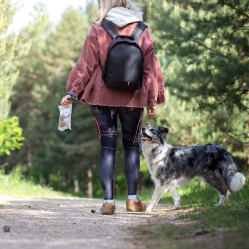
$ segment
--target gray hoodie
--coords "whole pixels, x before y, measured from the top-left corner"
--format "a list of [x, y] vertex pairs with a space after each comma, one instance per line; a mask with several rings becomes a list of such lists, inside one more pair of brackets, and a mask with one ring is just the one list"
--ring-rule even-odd
[[115, 24], [117, 27], [121, 28], [131, 23], [142, 21], [143, 21], [142, 14], [138, 13], [138, 12], [121, 7], [115, 7], [117, 8], [112, 8], [107, 14], [105, 18]]

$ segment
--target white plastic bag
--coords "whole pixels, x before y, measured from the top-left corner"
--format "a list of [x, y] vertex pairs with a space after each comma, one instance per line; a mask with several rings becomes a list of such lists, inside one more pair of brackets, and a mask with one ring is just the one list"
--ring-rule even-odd
[[65, 131], [63, 130], [70, 129], [71, 131], [71, 120], [72, 108], [72, 104], [68, 104], [70, 105], [62, 105], [64, 106], [60, 105], [58, 106], [60, 114], [59, 119], [59, 124], [58, 129], [61, 131]]

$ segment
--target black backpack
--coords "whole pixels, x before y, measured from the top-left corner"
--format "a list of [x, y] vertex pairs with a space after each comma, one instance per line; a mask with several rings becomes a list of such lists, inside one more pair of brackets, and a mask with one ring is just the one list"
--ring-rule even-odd
[[143, 22], [139, 22], [130, 36], [120, 35], [111, 23], [107, 20], [103, 19], [101, 26], [110, 34], [113, 39], [108, 48], [107, 55], [103, 68], [100, 62], [100, 64], [102, 71], [102, 78], [106, 85], [110, 87], [128, 90], [136, 90], [141, 89], [143, 80], [143, 68], [144, 60], [142, 51], [137, 41], [147, 26]]

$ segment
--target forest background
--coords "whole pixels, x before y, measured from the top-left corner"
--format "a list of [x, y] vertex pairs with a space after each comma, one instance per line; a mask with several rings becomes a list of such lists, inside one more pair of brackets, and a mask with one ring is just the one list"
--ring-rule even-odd
[[[72, 130], [61, 132], [57, 129], [59, 115], [58, 106], [65, 93], [66, 82], [70, 71], [77, 61], [85, 38], [97, 14], [97, 7], [93, 0], [87, 1], [86, 10], [69, 8], [63, 13], [61, 21], [55, 26], [49, 21], [46, 9], [38, 4], [34, 9], [32, 21], [17, 34], [8, 31], [18, 7], [10, 0], [3, 0], [0, 4], [0, 147], [0, 164], [7, 175], [18, 168], [22, 171], [23, 177], [41, 185], [80, 196], [103, 197], [98, 174], [99, 141], [94, 123], [87, 104], [73, 103]], [[143, 8], [144, 22], [148, 25], [154, 42], [155, 52], [161, 64], [166, 90], [166, 103], [158, 106], [156, 119], [148, 121], [152, 125], [169, 127], [170, 131], [167, 140], [172, 145], [187, 146], [191, 144], [218, 143], [225, 147], [234, 157], [241, 171], [248, 172], [249, 160], [249, 18], [249, 1], [209, 0], [205, 1], [193, 0], [159, 0], [155, 1], [139, 0], [136, 2]], [[115, 195], [126, 194], [126, 184], [124, 175], [121, 139], [119, 139], [115, 169]], [[152, 185], [145, 161], [141, 156], [141, 171], [138, 189], [142, 192]], [[148, 122], [144, 116], [143, 125]], [[117, 135], [121, 138], [120, 129]]]

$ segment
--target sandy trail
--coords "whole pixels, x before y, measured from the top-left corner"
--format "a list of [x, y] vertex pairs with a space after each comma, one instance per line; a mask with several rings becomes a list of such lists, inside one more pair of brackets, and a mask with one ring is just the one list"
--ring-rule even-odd
[[[133, 229], [139, 225], [159, 221], [162, 223], [169, 222], [176, 219], [174, 212], [162, 212], [163, 207], [165, 210], [165, 205], [159, 205], [156, 212], [150, 213], [128, 213], [125, 209], [125, 201], [120, 201], [116, 202], [116, 214], [112, 216], [100, 215], [99, 210], [102, 204], [102, 200], [94, 199], [70, 198], [35, 198], [8, 196], [0, 196], [0, 248], [17, 249], [38, 249], [58, 248], [63, 249], [94, 248], [116, 248], [120, 249], [125, 248], [146, 248], [143, 242], [133, 238]], [[10, 232], [4, 232], [3, 228], [6, 224], [11, 228]], [[96, 210], [96, 213], [92, 213], [91, 210]]]

